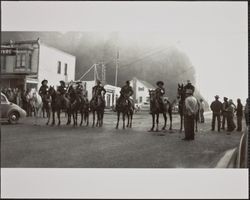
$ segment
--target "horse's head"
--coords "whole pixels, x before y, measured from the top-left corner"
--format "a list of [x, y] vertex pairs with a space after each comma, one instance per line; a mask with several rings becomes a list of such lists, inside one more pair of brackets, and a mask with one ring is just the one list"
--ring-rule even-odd
[[150, 101], [152, 101], [156, 98], [156, 94], [155, 90], [149, 90], [149, 95]]
[[178, 82], [177, 95], [177, 99], [181, 99], [185, 98], [185, 94], [184, 85], [183, 84], [179, 84]]
[[56, 91], [54, 88], [54, 86], [50, 86], [48, 90], [48, 94], [50, 95], [54, 95]]

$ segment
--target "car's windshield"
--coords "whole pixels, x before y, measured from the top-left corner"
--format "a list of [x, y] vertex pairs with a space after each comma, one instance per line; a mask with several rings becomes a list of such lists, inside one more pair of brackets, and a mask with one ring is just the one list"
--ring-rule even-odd
[[5, 97], [2, 95], [1, 96], [1, 103], [6, 103], [7, 102]]

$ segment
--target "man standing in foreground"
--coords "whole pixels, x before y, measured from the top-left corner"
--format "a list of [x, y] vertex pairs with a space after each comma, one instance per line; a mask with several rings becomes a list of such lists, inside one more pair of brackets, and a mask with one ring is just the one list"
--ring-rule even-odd
[[243, 111], [243, 106], [240, 99], [238, 97], [237, 102], [236, 114], [237, 118], [237, 131], [241, 132], [242, 130], [242, 125]]
[[212, 116], [212, 129], [210, 130], [214, 131], [215, 127], [215, 120], [217, 117], [218, 132], [220, 132], [221, 120], [220, 116], [221, 114], [222, 108], [222, 104], [219, 100], [219, 96], [217, 94], [215, 97], [215, 101], [212, 102], [210, 106], [211, 109], [213, 113]]
[[193, 94], [193, 90], [191, 89], [187, 89], [186, 92], [185, 106], [184, 113], [184, 120], [185, 138], [182, 140], [194, 140], [194, 131], [195, 115], [197, 114], [198, 110], [198, 104], [197, 99], [191, 94]]

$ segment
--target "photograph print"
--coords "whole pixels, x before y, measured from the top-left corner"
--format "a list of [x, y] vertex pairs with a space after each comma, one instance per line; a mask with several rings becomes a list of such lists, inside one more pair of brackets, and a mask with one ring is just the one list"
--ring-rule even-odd
[[[248, 75], [248, 33], [245, 3], [232, 6], [226, 3], [214, 6], [203, 4], [196, 6], [192, 3], [185, 3], [176, 7], [166, 3], [157, 13], [152, 6], [154, 14], [144, 18], [149, 23], [141, 24], [119, 24], [122, 29], [118, 30], [109, 29], [101, 30], [45, 30], [37, 31], [15, 30], [1, 31], [1, 168], [7, 168], [247, 168], [247, 133], [249, 122]], [[130, 12], [140, 12], [138, 1]], [[85, 25], [77, 16], [75, 23], [80, 27]], [[107, 26], [113, 22], [106, 20]]]

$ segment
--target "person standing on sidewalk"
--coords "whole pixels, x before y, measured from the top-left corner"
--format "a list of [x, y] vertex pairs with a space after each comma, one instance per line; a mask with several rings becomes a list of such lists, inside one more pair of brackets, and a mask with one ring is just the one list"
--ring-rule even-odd
[[192, 89], [187, 89], [186, 92], [185, 106], [184, 113], [184, 124], [185, 134], [185, 138], [182, 139], [185, 140], [194, 140], [194, 131], [195, 115], [197, 114], [198, 110], [198, 100], [192, 95], [193, 93]]
[[240, 99], [238, 97], [237, 102], [236, 114], [237, 118], [237, 131], [241, 132], [242, 130], [242, 125], [243, 111], [243, 106]]
[[231, 132], [235, 130], [236, 126], [234, 122], [234, 118], [235, 106], [231, 98], [229, 101], [229, 107], [227, 108], [228, 114], [228, 120], [227, 124], [228, 122], [228, 127], [227, 131]]
[[204, 99], [200, 99], [200, 122], [203, 123], [205, 122], [204, 116], [205, 104], [203, 100]]
[[225, 130], [225, 123], [227, 122], [227, 118], [228, 112], [227, 114], [228, 102], [228, 98], [226, 97], [224, 97], [224, 101], [222, 105], [222, 128], [221, 129]]
[[249, 98], [247, 98], [246, 101], [244, 112], [245, 116], [246, 125], [248, 128], [249, 124]]
[[211, 109], [213, 113], [212, 114], [212, 129], [210, 130], [214, 131], [215, 129], [215, 121], [217, 117], [217, 122], [218, 132], [220, 132], [221, 120], [220, 116], [221, 114], [222, 108], [222, 104], [219, 100], [219, 96], [217, 94], [215, 97], [215, 101], [212, 102], [210, 106]]

